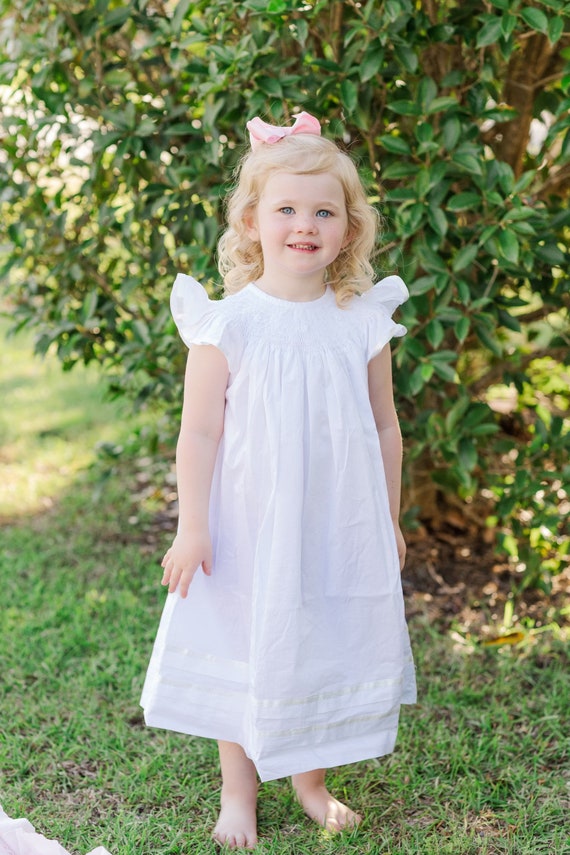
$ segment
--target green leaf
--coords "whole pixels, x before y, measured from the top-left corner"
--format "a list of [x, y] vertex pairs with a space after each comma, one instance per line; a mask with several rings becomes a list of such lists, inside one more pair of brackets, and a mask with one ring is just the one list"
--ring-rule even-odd
[[479, 403], [471, 403], [468, 411], [462, 421], [462, 425], [467, 428], [472, 432], [472, 428], [482, 422], [492, 414], [491, 410], [487, 404]]
[[445, 112], [455, 107], [458, 107], [458, 102], [453, 96], [442, 96], [433, 99], [429, 105], [428, 114], [433, 114], [439, 112]]
[[498, 357], [502, 357], [503, 353], [503, 349], [497, 338], [487, 329], [479, 323], [476, 327], [476, 333], [482, 344]]
[[[564, 0], [541, 0], [541, 5], [542, 5], [555, 10], [556, 11], [560, 11], [564, 10], [565, 4]], [[569, 11], [567, 4], [565, 9], [566, 13]]]
[[457, 378], [457, 374], [454, 368], [450, 364], [443, 362], [434, 362], [434, 369], [435, 373], [447, 382], [456, 382]]
[[477, 425], [469, 430], [472, 436], [481, 436], [490, 435], [499, 432], [499, 426], [494, 423], [487, 423], [485, 424]]
[[490, 252], [494, 252], [490, 248], [486, 246], [487, 242], [496, 234], [500, 227], [497, 223], [486, 227], [481, 233], [478, 242], [480, 246], [485, 245]]
[[418, 57], [412, 48], [402, 45], [397, 45], [394, 49], [394, 53], [399, 61], [408, 72], [413, 74], [417, 71], [418, 65]]
[[515, 15], [507, 11], [501, 18], [501, 25], [502, 33], [503, 37], [508, 38], [512, 33], [517, 23], [517, 19]]
[[501, 325], [516, 332], [521, 332], [521, 326], [517, 318], [504, 309], [500, 308], [498, 310], [498, 320]]
[[433, 229], [440, 237], [444, 237], [447, 232], [449, 224], [445, 215], [441, 208], [430, 205], [428, 209], [428, 221]]
[[356, 109], [358, 105], [358, 89], [355, 83], [351, 79], [346, 79], [342, 81], [340, 88], [343, 105], [349, 113], [353, 113]]
[[450, 350], [440, 350], [430, 355], [430, 359], [435, 363], [440, 362], [455, 362], [457, 358], [457, 352]]
[[417, 166], [415, 163], [395, 162], [382, 169], [382, 180], [398, 180], [413, 175], [417, 172]]
[[417, 395], [422, 389], [426, 382], [423, 370], [423, 366], [417, 366], [411, 374], [409, 380], [409, 390], [412, 395]]
[[464, 342], [469, 332], [470, 328], [470, 322], [469, 317], [463, 316], [455, 323], [454, 328], [454, 332], [457, 339], [460, 343]]
[[548, 19], [545, 13], [538, 9], [532, 7], [528, 7], [521, 10], [520, 14], [524, 21], [533, 29], [548, 35]]
[[416, 359], [423, 359], [426, 355], [426, 349], [421, 341], [410, 336], [406, 336], [403, 341], [403, 349], [413, 356]]
[[420, 82], [418, 89], [418, 100], [423, 111], [427, 111], [437, 95], [437, 86], [434, 80], [430, 77], [423, 77]]
[[427, 339], [434, 350], [437, 350], [444, 338], [445, 333], [443, 325], [438, 319], [434, 318], [427, 324], [425, 331]]
[[103, 80], [106, 85], [113, 88], [120, 88], [132, 82], [132, 78], [129, 71], [117, 68], [111, 70], [104, 74]]
[[536, 231], [534, 227], [529, 223], [525, 221], [516, 222], [516, 221], [511, 224], [510, 228], [518, 234], [525, 235], [535, 235]]
[[384, 52], [377, 41], [369, 46], [359, 66], [359, 72], [360, 80], [364, 83], [373, 78], [379, 71], [384, 60]]
[[458, 296], [460, 300], [463, 305], [469, 305], [471, 302], [471, 296], [469, 286], [465, 280], [458, 278], [455, 283], [457, 290]]
[[456, 147], [461, 137], [461, 121], [456, 117], [450, 117], [444, 122], [443, 129], [443, 143], [446, 150], [451, 151]]
[[507, 211], [502, 218], [502, 223], [528, 219], [536, 215], [533, 208], [524, 205], [519, 207], [514, 207]]
[[149, 117], [144, 117], [137, 125], [135, 129], [135, 135], [139, 137], [147, 137], [153, 134], [156, 128], [154, 120]]
[[421, 203], [417, 203], [407, 207], [401, 207], [397, 214], [396, 220], [399, 231], [402, 237], [411, 237], [417, 232], [422, 222], [425, 212], [425, 206]]
[[104, 16], [104, 23], [105, 27], [114, 28], [119, 28], [124, 22], [130, 18], [131, 14], [131, 9], [129, 5], [117, 8], [110, 11]]
[[259, 89], [266, 94], [273, 97], [279, 98], [283, 98], [283, 90], [280, 82], [277, 77], [266, 75], [261, 75], [256, 78], [256, 83]]
[[182, 23], [192, 3], [192, 0], [179, 0], [176, 6], [172, 19], [171, 27], [173, 31], [178, 33], [180, 32]]
[[519, 177], [514, 186], [513, 189], [514, 194], [518, 194], [523, 192], [531, 185], [535, 178], [537, 174], [536, 170], [531, 169], [526, 171]]
[[412, 153], [409, 145], [405, 139], [399, 136], [391, 135], [383, 135], [379, 137], [379, 143], [389, 152], [397, 154], [404, 154], [408, 155]]
[[491, 18], [484, 23], [478, 34], [476, 44], [476, 48], [480, 48], [497, 42], [502, 35], [502, 18], [497, 16]]
[[466, 437], [462, 437], [459, 442], [458, 453], [459, 451], [459, 461], [463, 468], [470, 472], [474, 469], [478, 461], [478, 457], [477, 450], [472, 440]]
[[547, 244], [543, 245], [539, 244], [534, 247], [534, 250], [537, 256], [548, 264], [555, 266], [563, 267], [568, 264], [568, 259], [565, 253], [555, 244]]
[[414, 296], [420, 295], [428, 292], [434, 288], [435, 282], [435, 276], [429, 275], [418, 278], [410, 283], [410, 293]]
[[556, 44], [560, 39], [563, 34], [564, 30], [564, 22], [562, 18], [558, 17], [554, 17], [549, 20], [548, 25], [548, 37], [551, 44]]
[[433, 139], [434, 131], [433, 126], [427, 122], [419, 122], [415, 129], [415, 135], [417, 139], [420, 143], [424, 143], [429, 142]]
[[[450, 286], [451, 280], [451, 276], [447, 271], [444, 273], [440, 273], [436, 275], [435, 284], [436, 295], [442, 295]], [[444, 302], [443, 300], [439, 302], [442, 304]]]
[[515, 234], [510, 230], [504, 229], [499, 232], [498, 243], [502, 257], [511, 263], [516, 264], [519, 258], [519, 243]]
[[469, 396], [465, 395], [459, 398], [450, 408], [445, 418], [445, 425], [447, 434], [451, 435], [454, 431], [457, 425], [465, 414], [470, 404]]
[[451, 196], [447, 202], [446, 206], [447, 210], [455, 212], [465, 210], [472, 210], [480, 207], [482, 200], [482, 196], [478, 193], [471, 191], [465, 191]]
[[441, 257], [439, 253], [437, 253], [428, 246], [426, 242], [415, 243], [414, 250], [418, 264], [430, 273], [443, 274], [448, 274], [448, 269], [446, 264]]
[[391, 104], [387, 104], [388, 109], [400, 115], [413, 116], [419, 116], [421, 112], [421, 109], [418, 104], [407, 100], [401, 100], [397, 101], [393, 101]]
[[480, 161], [475, 156], [471, 154], [459, 152], [455, 151], [452, 157], [452, 161], [466, 171], [476, 175], [483, 175]]
[[457, 273], [471, 265], [479, 252], [479, 247], [475, 244], [467, 244], [460, 249], [455, 256], [452, 266], [453, 271]]
[[428, 170], [424, 168], [420, 168], [417, 173], [415, 183], [416, 192], [418, 198], [423, 200], [430, 187], [430, 175]]

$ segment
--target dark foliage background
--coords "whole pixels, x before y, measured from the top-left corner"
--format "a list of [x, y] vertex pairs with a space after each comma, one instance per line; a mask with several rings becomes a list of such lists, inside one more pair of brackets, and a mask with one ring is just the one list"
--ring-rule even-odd
[[156, 431], [140, 439], [152, 447], [173, 442], [185, 358], [168, 313], [168, 292], [176, 270], [188, 271], [216, 291], [215, 245], [223, 222], [223, 200], [244, 144], [245, 119], [259, 113], [269, 121], [288, 122], [297, 108], [320, 116], [326, 134], [342, 142], [357, 160], [371, 196], [384, 214], [384, 229], [376, 260], [379, 273], [399, 272], [413, 294], [400, 315], [410, 332], [395, 348], [397, 396], [407, 448], [407, 516], [434, 530], [449, 506], [496, 531], [497, 546], [510, 559], [518, 586], [547, 585], [568, 562], [569, 458], [569, 374], [570, 4], [559, 0], [526, 3], [519, 0], [332, 2], [293, 0], [250, 0], [232, 5], [221, 0], [54, 2], [46, 0], [1, 0], [0, 5], [0, 82], [2, 101], [0, 168], [0, 273], [15, 327], [32, 326], [39, 354], [55, 348], [65, 368], [95, 360], [105, 367], [113, 393], [132, 395], [139, 405], [157, 408]]

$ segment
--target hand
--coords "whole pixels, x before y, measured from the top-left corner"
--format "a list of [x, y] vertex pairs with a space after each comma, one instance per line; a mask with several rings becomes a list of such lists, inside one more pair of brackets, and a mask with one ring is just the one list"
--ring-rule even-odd
[[395, 534], [400, 567], [402, 571], [405, 563], [406, 553], [406, 544], [398, 522], [397, 520], [393, 520]]
[[212, 567], [212, 548], [208, 531], [181, 531], [175, 538], [172, 545], [166, 553], [161, 563], [164, 570], [161, 584], [168, 585], [169, 594], [173, 592], [178, 588], [181, 598], [185, 598], [194, 575], [200, 566], [206, 575], [211, 575]]

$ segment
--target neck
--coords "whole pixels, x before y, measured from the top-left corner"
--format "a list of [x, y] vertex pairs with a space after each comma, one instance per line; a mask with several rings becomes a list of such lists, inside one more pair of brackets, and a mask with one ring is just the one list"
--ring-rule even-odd
[[272, 296], [282, 299], [297, 302], [308, 302], [318, 299], [323, 296], [326, 291], [326, 284], [322, 275], [318, 278], [305, 280], [301, 279], [297, 280], [291, 277], [282, 278], [265, 272], [255, 283], [257, 287]]

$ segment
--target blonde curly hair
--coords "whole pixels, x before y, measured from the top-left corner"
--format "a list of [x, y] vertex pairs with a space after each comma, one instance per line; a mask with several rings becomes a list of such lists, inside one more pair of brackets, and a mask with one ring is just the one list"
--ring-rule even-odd
[[378, 211], [369, 204], [353, 161], [330, 140], [316, 135], [300, 134], [285, 137], [277, 143], [260, 145], [244, 157], [237, 171], [237, 182], [227, 201], [227, 227], [218, 244], [218, 268], [223, 279], [225, 294], [234, 294], [263, 274], [263, 257], [260, 243], [251, 239], [247, 233], [246, 220], [256, 208], [265, 183], [272, 173], [284, 172], [305, 175], [309, 174], [330, 173], [340, 181], [344, 191], [350, 240], [327, 269], [326, 281], [335, 292], [338, 305], [346, 304], [354, 294], [362, 293], [373, 286], [374, 273], [370, 260], [374, 249], [379, 223]]

